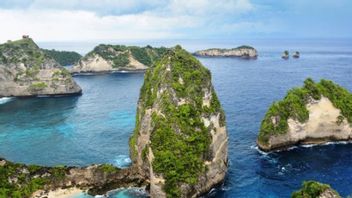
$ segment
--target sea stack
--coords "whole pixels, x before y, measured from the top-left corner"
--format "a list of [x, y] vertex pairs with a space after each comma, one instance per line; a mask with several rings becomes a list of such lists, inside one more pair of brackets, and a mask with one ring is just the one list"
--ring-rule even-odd
[[81, 94], [81, 89], [72, 78], [70, 73], [52, 58], [46, 54], [36, 45], [32, 39], [25, 35], [23, 39], [15, 41], [9, 41], [6, 43], [0, 45], [0, 97], [15, 96], [61, 95]]
[[162, 57], [162, 56], [168, 49], [163, 47], [158, 48], [154, 48], [150, 46], [142, 47], [133, 46], [115, 45], [109, 45], [101, 44], [96, 47], [90, 52], [82, 58], [80, 59], [78, 63], [74, 65], [71, 72], [76, 74], [83, 73], [102, 73], [118, 71], [144, 71], [151, 66], [158, 60]]
[[284, 59], [289, 59], [289, 52], [286, 50], [285, 50], [282, 55], [281, 57]]
[[300, 57], [300, 53], [297, 51], [293, 54], [293, 58], [299, 58]]
[[273, 103], [267, 112], [262, 122], [257, 142], [260, 149], [266, 151], [278, 150], [296, 145], [305, 144], [319, 144], [334, 141], [349, 141], [352, 137], [352, 94], [342, 87], [328, 80], [322, 80], [316, 84], [312, 79], [308, 78], [304, 83], [304, 87], [291, 89], [283, 100]]
[[147, 179], [150, 183], [150, 197], [196, 197], [208, 192], [215, 186], [222, 183], [226, 175], [228, 163], [227, 151], [228, 138], [224, 113], [211, 82], [211, 73], [194, 57], [179, 46], [177, 46], [171, 50], [151, 69], [146, 72], [144, 83], [142, 87], [138, 104], [135, 130], [130, 140], [130, 153], [134, 166], [138, 168], [140, 172], [149, 174]]
[[292, 194], [291, 198], [341, 198], [341, 197], [338, 192], [331, 188], [331, 186], [329, 185], [314, 181], [305, 181], [303, 184], [301, 189], [293, 193]]
[[241, 46], [239, 47], [230, 49], [226, 49], [214, 48], [203, 50], [197, 51], [193, 54], [196, 56], [211, 57], [234, 57], [249, 58], [249, 59], [253, 58], [257, 58], [258, 54], [256, 49], [250, 46]]

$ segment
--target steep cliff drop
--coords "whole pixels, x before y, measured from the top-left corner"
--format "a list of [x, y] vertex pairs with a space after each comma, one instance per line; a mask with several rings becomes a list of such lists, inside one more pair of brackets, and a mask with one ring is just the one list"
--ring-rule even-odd
[[145, 172], [150, 183], [150, 197], [196, 197], [208, 192], [215, 186], [222, 183], [225, 177], [227, 169], [227, 150], [228, 138], [225, 123], [225, 116], [211, 82], [211, 73], [198, 60], [179, 46], [171, 50], [150, 70], [146, 71], [144, 84], [141, 90], [137, 111], [136, 126], [134, 133], [130, 140], [130, 149], [133, 166], [138, 168], [141, 173]]
[[6, 43], [0, 45], [0, 97], [13, 96], [27, 96], [50, 95], [62, 95], [79, 94], [81, 93], [81, 89], [72, 78], [70, 73], [52, 58], [46, 54], [35, 44], [31, 38], [26, 37], [20, 40], [14, 41], [9, 41]]
[[302, 88], [295, 88], [289, 91], [286, 96], [282, 101], [276, 102], [270, 107], [262, 122], [260, 132], [257, 141], [259, 148], [265, 151], [277, 150], [299, 144], [319, 144], [332, 141], [350, 141], [352, 138], [352, 94], [345, 89], [331, 81], [323, 80], [316, 84], [312, 79], [306, 79]]

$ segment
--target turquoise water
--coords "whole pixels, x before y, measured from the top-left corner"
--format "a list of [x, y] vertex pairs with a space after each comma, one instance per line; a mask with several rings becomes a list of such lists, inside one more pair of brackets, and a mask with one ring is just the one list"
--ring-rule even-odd
[[[343, 144], [312, 147], [300, 147], [292, 150], [268, 154], [262, 154], [257, 151], [255, 141], [261, 121], [267, 109], [272, 102], [285, 96], [287, 90], [295, 86], [300, 86], [305, 78], [312, 77], [316, 80], [327, 78], [333, 80], [352, 91], [352, 40], [258, 40], [241, 42], [227, 41], [215, 41], [201, 42], [177, 41], [191, 51], [207, 47], [231, 47], [243, 44], [251, 44], [259, 50], [260, 55], [257, 60], [247, 60], [231, 58], [200, 58], [201, 62], [211, 70], [215, 88], [226, 113], [229, 138], [229, 158], [230, 164], [228, 176], [223, 187], [212, 192], [209, 197], [226, 197], [275, 198], [288, 197], [292, 191], [298, 188], [303, 180], [312, 179], [329, 183], [344, 196], [352, 194], [352, 165], [351, 144]], [[112, 74], [92, 76], [80, 76], [74, 77], [84, 90], [83, 95], [78, 97], [17, 99], [0, 99], [0, 155], [13, 161], [46, 165], [87, 165], [93, 163], [112, 163], [119, 166], [128, 166], [128, 139], [134, 128], [136, 106], [140, 87], [143, 81], [143, 74], [128, 74]], [[286, 61], [280, 58], [282, 51], [287, 49], [293, 51], [300, 50], [301, 59], [290, 59]], [[108, 197], [138, 197], [136, 189], [114, 192]], [[172, 45], [177, 42], [169, 41], [164, 45]]]

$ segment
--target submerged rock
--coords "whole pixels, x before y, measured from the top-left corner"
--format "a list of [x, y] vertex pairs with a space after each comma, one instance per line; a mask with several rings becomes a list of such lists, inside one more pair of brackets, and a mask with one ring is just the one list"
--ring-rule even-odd
[[299, 144], [319, 144], [332, 141], [348, 141], [352, 139], [352, 94], [345, 89], [336, 84], [331, 81], [323, 80], [316, 84], [312, 79], [306, 79], [302, 88], [295, 88], [289, 91], [286, 96], [282, 101], [275, 102], [268, 110], [262, 122], [261, 127], [257, 141], [259, 148], [265, 151], [275, 150], [284, 148]]
[[81, 93], [81, 89], [73, 79], [68, 71], [59, 64], [52, 58], [46, 54], [35, 44], [31, 38], [26, 37], [16, 41], [9, 41], [6, 43], [0, 45], [0, 97], [13, 96], [26, 96], [49, 95], [60, 95], [79, 94]]
[[95, 73], [102, 72], [125, 71], [143, 71], [152, 66], [155, 62], [161, 58], [163, 54], [167, 51], [167, 48], [162, 47], [158, 48], [154, 48], [150, 46], [142, 47], [133, 46], [115, 45], [107, 45], [101, 44], [95, 48], [85, 56], [79, 60], [79, 61], [72, 69], [71, 73]]
[[341, 196], [333, 189], [329, 186], [330, 185], [320, 183], [315, 181], [307, 181], [305, 182], [304, 182], [301, 189], [293, 193], [292, 194], [291, 198], [341, 198]]
[[223, 182], [227, 169], [227, 150], [228, 138], [225, 123], [225, 116], [211, 82], [211, 73], [198, 60], [179, 46], [177, 46], [166, 54], [156, 66], [146, 72], [144, 84], [141, 90], [137, 111], [136, 126], [134, 133], [130, 140], [130, 149], [133, 166], [138, 168], [141, 173], [147, 173], [147, 179], [150, 183], [150, 197], [196, 197], [209, 191], [215, 186]]
[[198, 51], [193, 54], [197, 56], [216, 57], [233, 57], [252, 58], [257, 58], [258, 54], [256, 49], [250, 46], [240, 46], [240, 47], [229, 49], [223, 49], [215, 48], [203, 50]]

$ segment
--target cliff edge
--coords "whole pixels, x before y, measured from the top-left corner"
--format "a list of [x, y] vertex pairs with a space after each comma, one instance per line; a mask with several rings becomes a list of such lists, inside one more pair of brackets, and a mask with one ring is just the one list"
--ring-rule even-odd
[[215, 186], [223, 182], [227, 171], [227, 150], [228, 138], [225, 123], [225, 116], [211, 82], [211, 73], [198, 60], [179, 46], [171, 50], [150, 70], [146, 71], [144, 83], [142, 87], [138, 104], [135, 130], [133, 135], [130, 139], [130, 149], [133, 166], [137, 167], [141, 173], [145, 172], [150, 183], [150, 197], [196, 197], [209, 191]]
[[283, 100], [273, 103], [267, 112], [262, 122], [257, 141], [259, 148], [265, 151], [275, 150], [284, 148], [299, 144], [318, 144], [333, 141], [347, 141], [352, 139], [352, 94], [342, 87], [328, 80], [322, 80], [317, 84], [311, 79], [306, 79], [302, 88], [295, 88], [289, 91]]
[[9, 41], [6, 43], [0, 45], [0, 97], [13, 96], [26, 96], [49, 95], [60, 95], [79, 94], [81, 93], [81, 89], [73, 79], [68, 71], [59, 64], [52, 58], [43, 52], [34, 42], [31, 38], [25, 38], [15, 41]]

